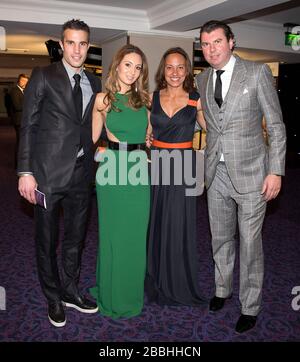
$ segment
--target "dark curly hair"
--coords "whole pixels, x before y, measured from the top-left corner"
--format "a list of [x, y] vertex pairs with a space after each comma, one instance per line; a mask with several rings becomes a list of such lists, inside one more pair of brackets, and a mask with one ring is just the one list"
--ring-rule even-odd
[[187, 73], [186, 77], [183, 84], [183, 89], [187, 92], [189, 93], [195, 90], [193, 72], [192, 74], [192, 69], [191, 62], [187, 53], [180, 47], [174, 47], [169, 49], [163, 54], [163, 55], [158, 67], [155, 78], [156, 84], [156, 89], [157, 91], [163, 89], [167, 87], [167, 83], [165, 79], [165, 72], [166, 58], [171, 54], [179, 54], [183, 56], [185, 60]]

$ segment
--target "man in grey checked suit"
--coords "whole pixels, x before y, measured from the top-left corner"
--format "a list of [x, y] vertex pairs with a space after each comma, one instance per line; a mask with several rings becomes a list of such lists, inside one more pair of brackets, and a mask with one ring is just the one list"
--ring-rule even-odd
[[[274, 88], [272, 75], [267, 65], [244, 60], [232, 54], [235, 43], [234, 36], [229, 26], [220, 21], [209, 21], [201, 27], [200, 42], [204, 56], [211, 67], [197, 76], [196, 80], [200, 95], [207, 126], [207, 147], [205, 153], [205, 176], [208, 199], [209, 218], [212, 237], [212, 246], [215, 265], [215, 276], [216, 292], [210, 303], [210, 311], [217, 311], [223, 307], [226, 299], [232, 295], [233, 273], [235, 257], [235, 241], [236, 225], [238, 222], [240, 245], [240, 285], [239, 298], [242, 306], [241, 313], [236, 325], [236, 331], [242, 333], [254, 327], [261, 305], [264, 265], [261, 233], [267, 202], [277, 196], [281, 187], [281, 178], [284, 174], [286, 145], [286, 135], [277, 94]], [[262, 117], [265, 117], [268, 135], [269, 145], [265, 144], [262, 127]]]

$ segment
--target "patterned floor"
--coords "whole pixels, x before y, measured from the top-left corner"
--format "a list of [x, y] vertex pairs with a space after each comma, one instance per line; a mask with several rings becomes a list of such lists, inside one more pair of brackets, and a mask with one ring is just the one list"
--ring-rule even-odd
[[[289, 168], [285, 177], [283, 192], [277, 200], [270, 203], [264, 227], [265, 277], [263, 296], [263, 308], [255, 328], [242, 336], [234, 332], [234, 327], [240, 312], [238, 297], [238, 262], [236, 266], [233, 298], [227, 302], [223, 310], [215, 314], [209, 312], [207, 307], [162, 307], [147, 304], [147, 299], [141, 315], [131, 319], [115, 320], [99, 315], [85, 315], [73, 310], [67, 310], [67, 325], [63, 328], [56, 328], [49, 324], [47, 317], [47, 307], [37, 279], [34, 248], [32, 208], [19, 197], [17, 190], [17, 180], [13, 166], [13, 148], [14, 136], [13, 129], [8, 126], [0, 126], [0, 180], [1, 184], [0, 201], [1, 206], [0, 215], [0, 293], [6, 291], [6, 306], [0, 301], [0, 341], [42, 341], [153, 342], [246, 341], [300, 341], [300, 299], [298, 303], [299, 311], [292, 309], [292, 289], [296, 286], [300, 286], [300, 168]], [[204, 195], [199, 198], [198, 232], [199, 244], [199, 262], [200, 266], [199, 281], [204, 294], [208, 299], [214, 294], [213, 267], [208, 226], [206, 200]], [[94, 282], [97, 241], [97, 211], [94, 197], [91, 219], [82, 262], [81, 287], [86, 291]]]

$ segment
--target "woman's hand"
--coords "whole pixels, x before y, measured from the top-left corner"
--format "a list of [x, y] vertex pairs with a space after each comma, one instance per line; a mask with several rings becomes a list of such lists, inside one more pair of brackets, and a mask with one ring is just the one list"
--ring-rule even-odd
[[148, 133], [147, 132], [145, 141], [146, 143], [146, 147], [150, 148], [152, 144], [154, 137], [153, 139], [153, 135], [152, 133]]

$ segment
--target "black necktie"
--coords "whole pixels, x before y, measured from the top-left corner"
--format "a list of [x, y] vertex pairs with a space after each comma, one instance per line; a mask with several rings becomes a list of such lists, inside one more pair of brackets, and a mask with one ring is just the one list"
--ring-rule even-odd
[[220, 108], [223, 102], [222, 95], [222, 85], [221, 76], [224, 71], [225, 70], [217, 70], [216, 73], [217, 76], [215, 85], [215, 89], [214, 96], [215, 100]]
[[81, 77], [79, 74], [75, 74], [73, 77], [75, 81], [75, 85], [73, 89], [73, 95], [75, 103], [76, 110], [78, 115], [79, 115], [80, 119], [82, 118], [83, 102], [82, 95], [82, 91], [80, 85], [80, 81]]

